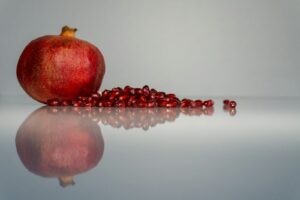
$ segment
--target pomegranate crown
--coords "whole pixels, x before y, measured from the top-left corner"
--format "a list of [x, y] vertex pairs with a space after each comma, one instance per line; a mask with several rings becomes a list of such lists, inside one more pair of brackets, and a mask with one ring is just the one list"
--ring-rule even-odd
[[66, 25], [64, 27], [63, 25], [60, 35], [62, 36], [75, 37], [75, 34], [77, 30], [77, 28], [72, 28]]

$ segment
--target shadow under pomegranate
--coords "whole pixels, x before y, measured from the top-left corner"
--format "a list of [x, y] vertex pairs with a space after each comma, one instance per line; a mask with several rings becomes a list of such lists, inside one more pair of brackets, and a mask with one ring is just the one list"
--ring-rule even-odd
[[85, 172], [95, 167], [102, 158], [104, 150], [104, 142], [100, 128], [96, 123], [88, 119], [85, 119], [73, 113], [59, 111], [55, 113], [49, 111], [47, 107], [42, 107], [31, 114], [23, 123], [19, 128], [16, 135], [16, 146], [19, 157], [26, 168], [33, 173], [45, 177], [57, 177], [62, 187], [75, 184], [73, 177], [78, 174]]

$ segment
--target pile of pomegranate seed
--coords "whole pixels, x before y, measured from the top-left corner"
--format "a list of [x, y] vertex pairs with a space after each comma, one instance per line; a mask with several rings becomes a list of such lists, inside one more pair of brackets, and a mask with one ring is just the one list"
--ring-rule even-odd
[[80, 96], [73, 100], [67, 100], [51, 99], [46, 103], [50, 106], [63, 106], [86, 107], [122, 107], [145, 108], [152, 108], [157, 107], [174, 108], [178, 107], [187, 108], [205, 107], [206, 108], [213, 107], [214, 101], [210, 99], [203, 101], [199, 99], [193, 100], [185, 98], [181, 100], [174, 94], [168, 94], [164, 92], [149, 88], [146, 84], [143, 88], [135, 88], [128, 86], [123, 88], [117, 87], [110, 90], [104, 90], [101, 94], [97, 93], [91, 95], [87, 97]]

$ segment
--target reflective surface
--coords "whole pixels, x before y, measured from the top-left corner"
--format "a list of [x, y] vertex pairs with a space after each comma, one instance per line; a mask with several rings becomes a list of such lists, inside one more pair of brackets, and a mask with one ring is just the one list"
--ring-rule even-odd
[[160, 109], [68, 108], [40, 107], [36, 104], [2, 101], [0, 105], [0, 156], [1, 160], [0, 171], [0, 199], [158, 199], [265, 199], [300, 199], [300, 99], [239, 99], [237, 110], [223, 110], [221, 99], [217, 99], [215, 109]]

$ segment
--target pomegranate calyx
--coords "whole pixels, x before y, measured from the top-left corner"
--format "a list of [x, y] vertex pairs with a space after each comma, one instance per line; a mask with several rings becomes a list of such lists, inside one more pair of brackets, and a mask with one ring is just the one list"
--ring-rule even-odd
[[60, 36], [62, 36], [75, 37], [75, 34], [77, 30], [77, 28], [72, 28], [68, 26], [63, 26], [61, 31]]

